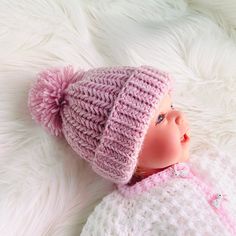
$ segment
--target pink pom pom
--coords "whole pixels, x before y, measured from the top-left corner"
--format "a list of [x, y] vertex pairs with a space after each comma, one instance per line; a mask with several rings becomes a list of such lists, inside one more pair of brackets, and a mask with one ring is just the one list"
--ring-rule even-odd
[[76, 82], [81, 79], [84, 73], [83, 71], [75, 72], [71, 66], [67, 66], [62, 68], [55, 68], [49, 69], [38, 74], [38, 78], [37, 80], [30, 90], [28, 100], [28, 106], [31, 113], [33, 119], [38, 123], [42, 125], [52, 134], [56, 136], [62, 136], [62, 120], [60, 114], [62, 107], [66, 104], [65, 97], [65, 90], [67, 89], [68, 85]]

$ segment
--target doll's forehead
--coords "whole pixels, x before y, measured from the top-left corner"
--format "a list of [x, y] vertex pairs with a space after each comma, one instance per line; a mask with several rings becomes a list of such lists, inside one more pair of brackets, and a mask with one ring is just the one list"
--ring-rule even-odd
[[169, 93], [167, 93], [161, 100], [159, 105], [157, 107], [157, 111], [158, 113], [166, 110], [169, 108], [172, 102], [171, 94]]

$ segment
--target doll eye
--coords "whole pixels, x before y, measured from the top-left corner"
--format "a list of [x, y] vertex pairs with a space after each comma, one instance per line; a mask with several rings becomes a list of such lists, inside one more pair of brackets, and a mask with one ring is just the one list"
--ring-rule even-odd
[[165, 114], [161, 114], [160, 116], [159, 114], [156, 124], [157, 124], [161, 123], [165, 116]]
[[[156, 124], [160, 124], [162, 121], [163, 119], [164, 121], [165, 115], [166, 114], [160, 114], [158, 117]], [[172, 103], [171, 105], [171, 109], [174, 110], [174, 107]]]

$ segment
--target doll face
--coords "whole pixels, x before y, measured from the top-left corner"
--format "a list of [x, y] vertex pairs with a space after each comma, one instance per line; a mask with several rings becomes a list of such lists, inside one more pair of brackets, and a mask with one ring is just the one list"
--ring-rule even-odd
[[[188, 121], [183, 113], [175, 108], [172, 104], [171, 95], [167, 94], [166, 96], [162, 98], [160, 105], [156, 109], [153, 116], [143, 143], [142, 149], [139, 155], [138, 162], [138, 167], [142, 170], [148, 170], [153, 171], [153, 169], [159, 169], [164, 168], [179, 162], [183, 162], [188, 160], [189, 156], [189, 141], [190, 143]], [[186, 132], [185, 138], [182, 142], [181, 139]]]

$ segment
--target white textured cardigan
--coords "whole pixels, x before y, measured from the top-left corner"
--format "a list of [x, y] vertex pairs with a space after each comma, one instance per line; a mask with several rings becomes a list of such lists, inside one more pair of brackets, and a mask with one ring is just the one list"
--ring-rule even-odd
[[89, 217], [82, 231], [81, 236], [157, 236], [161, 235], [172, 236], [193, 236], [197, 235], [202, 236], [221, 236], [236, 235], [236, 170], [235, 166], [228, 156], [222, 153], [217, 156], [213, 153], [207, 153], [199, 158], [203, 158], [200, 164], [187, 162], [185, 163], [178, 163], [158, 173], [152, 175], [131, 186], [125, 185], [117, 185], [117, 189], [102, 199]]

